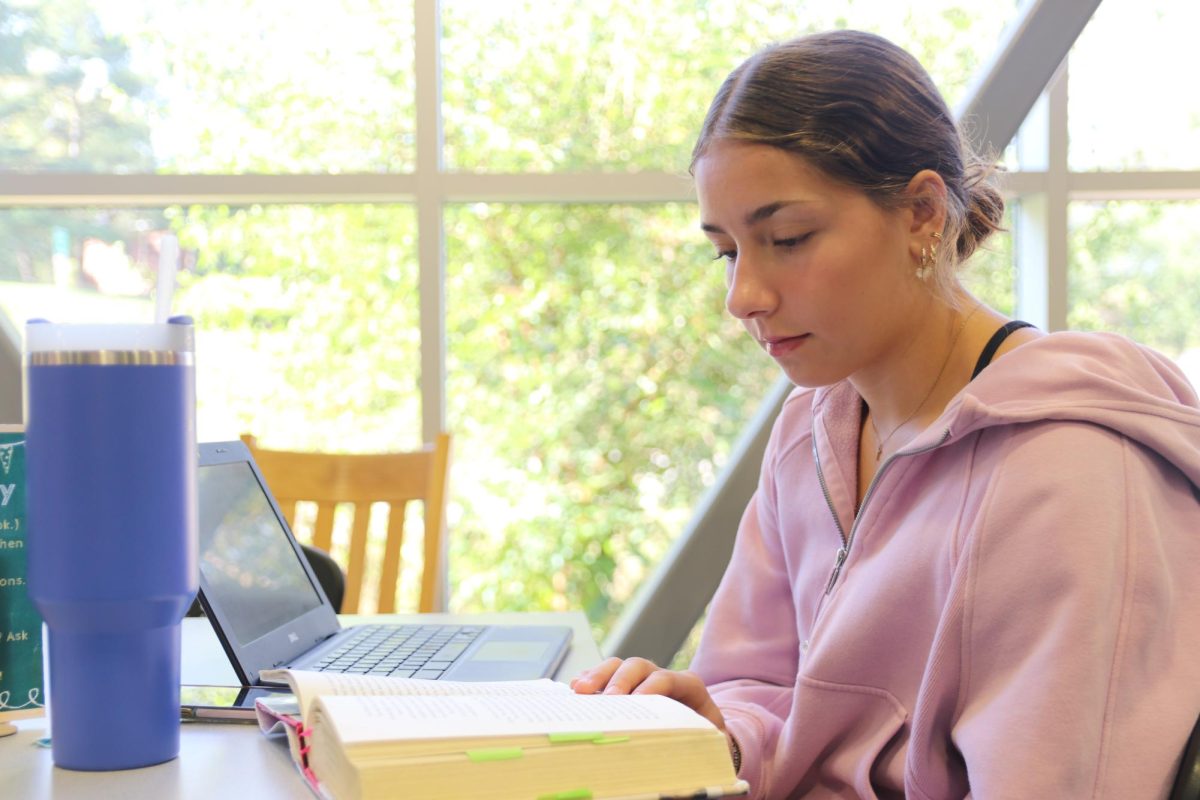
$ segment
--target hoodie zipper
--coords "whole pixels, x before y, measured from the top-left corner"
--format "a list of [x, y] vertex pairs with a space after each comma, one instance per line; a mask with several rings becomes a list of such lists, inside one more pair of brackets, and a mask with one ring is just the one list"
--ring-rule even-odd
[[832, 499], [822, 469], [817, 446], [817, 440], [815, 435], [812, 439], [812, 448], [819, 484], [842, 542], [836, 554], [834, 568], [826, 587], [824, 594], [829, 594], [835, 582], [847, 555], [850, 542], [840, 521], [834, 509]]
[[[881, 465], [872, 479], [854, 518], [849, 534], [847, 535], [835, 511], [823, 472], [817, 447], [816, 437], [813, 438], [813, 454], [819, 483], [836, 527], [843, 543], [835, 555], [835, 561], [820, 604], [823, 606], [824, 597], [829, 595], [836, 584], [853, 543], [859, 523], [879, 481], [885, 471], [897, 458], [919, 455], [940, 447], [950, 437], [950, 430], [947, 426], [938, 440], [918, 450], [894, 453]], [[818, 606], [817, 617], [822, 609]]]

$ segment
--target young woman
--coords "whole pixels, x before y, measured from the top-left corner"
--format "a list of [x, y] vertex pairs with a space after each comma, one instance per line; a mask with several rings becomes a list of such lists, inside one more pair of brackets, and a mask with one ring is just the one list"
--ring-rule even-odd
[[725, 263], [729, 310], [798, 387], [784, 404], [765, 454], [758, 491], [744, 514], [728, 570], [713, 601], [692, 672], [670, 672], [642, 659], [609, 660], [574, 681], [577, 692], [661, 692], [687, 703], [726, 731], [735, 763], [756, 797], [1069, 798], [1165, 797], [1200, 704], [1200, 416], [1195, 390], [1167, 359], [1114, 334], [1042, 333], [1004, 318], [961, 288], [954, 271], [1001, 222], [1003, 199], [987, 182], [989, 168], [970, 154], [928, 75], [911, 56], [877, 36], [847, 31], [806, 37], [767, 49], [737, 68], [722, 85], [704, 123], [692, 161], [704, 231]]

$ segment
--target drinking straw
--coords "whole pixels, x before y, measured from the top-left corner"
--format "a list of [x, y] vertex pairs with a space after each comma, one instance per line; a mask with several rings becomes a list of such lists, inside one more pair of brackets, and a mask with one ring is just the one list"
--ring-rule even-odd
[[179, 247], [177, 237], [173, 234], [167, 234], [162, 237], [160, 245], [159, 261], [157, 273], [156, 308], [155, 323], [165, 323], [170, 315], [171, 302], [175, 286], [179, 257]]

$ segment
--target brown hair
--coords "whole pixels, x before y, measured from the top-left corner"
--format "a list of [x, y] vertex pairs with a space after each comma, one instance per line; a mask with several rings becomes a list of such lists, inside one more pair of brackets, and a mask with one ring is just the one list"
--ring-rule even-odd
[[913, 56], [880, 36], [848, 29], [811, 35], [768, 47], [741, 64], [726, 78], [711, 104], [692, 154], [692, 168], [715, 140], [734, 140], [766, 144], [795, 154], [833, 178], [863, 191], [882, 208], [897, 208], [906, 201], [901, 194], [913, 176], [924, 168], [938, 172], [947, 186], [946, 222], [931, 287], [948, 300], [957, 286], [954, 270], [993, 232], [1001, 228], [1004, 198], [990, 180], [996, 166], [977, 157], [962, 135], [930, 76]]

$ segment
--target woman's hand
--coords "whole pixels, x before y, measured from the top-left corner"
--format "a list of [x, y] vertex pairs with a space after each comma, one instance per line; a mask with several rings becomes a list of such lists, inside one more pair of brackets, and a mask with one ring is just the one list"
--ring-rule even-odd
[[606, 660], [597, 666], [581, 673], [570, 682], [570, 686], [578, 694], [661, 694], [676, 700], [688, 706], [711, 721], [720, 731], [725, 732], [724, 718], [701, 679], [691, 671], [675, 671], [662, 668], [643, 658], [631, 658], [623, 661], [614, 657]]

